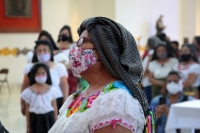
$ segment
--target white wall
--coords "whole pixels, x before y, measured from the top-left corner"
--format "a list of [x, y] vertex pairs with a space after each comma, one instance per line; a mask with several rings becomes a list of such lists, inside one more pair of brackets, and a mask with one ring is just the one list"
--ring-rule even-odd
[[142, 36], [140, 44], [145, 45], [149, 36], [155, 35], [156, 33], [155, 25], [157, 20], [161, 14], [164, 16], [163, 21], [164, 25], [167, 27], [164, 31], [168, 36], [174, 40], [174, 39], [178, 40], [178, 27], [179, 29], [178, 23], [179, 25], [178, 17], [179, 1], [177, 0], [150, 0], [152, 1], [146, 0], [116, 0], [116, 21], [120, 23], [126, 27], [134, 36]]
[[[48, 30], [52, 35], [55, 40], [57, 40], [57, 36], [60, 29], [63, 25], [68, 24], [70, 20], [68, 16], [69, 16], [70, 10], [70, 5], [68, 0], [42, 0], [42, 29]], [[25, 47], [29, 48], [33, 48], [34, 46], [34, 41], [37, 40], [38, 34], [39, 33], [10, 33], [2, 34], [1, 32], [0, 37], [0, 49], [7, 47], [11, 49], [16, 47], [21, 49]], [[9, 76], [8, 77], [9, 82], [14, 83], [21, 83], [23, 79], [23, 69], [26, 63], [26, 58], [23, 54], [17, 57], [11, 56], [13, 55], [8, 56], [4, 56], [0, 55], [0, 69], [3, 68], [9, 68], [10, 72]]]

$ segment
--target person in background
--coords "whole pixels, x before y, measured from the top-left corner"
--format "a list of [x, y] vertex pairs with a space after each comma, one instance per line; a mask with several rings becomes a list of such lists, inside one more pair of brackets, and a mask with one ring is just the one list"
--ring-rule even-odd
[[37, 40], [46, 40], [50, 42], [53, 48], [54, 52], [55, 53], [60, 50], [59, 49], [57, 46], [50, 33], [44, 30], [42, 30], [39, 35]]
[[165, 89], [166, 84], [166, 80], [168, 73], [172, 70], [174, 65], [178, 64], [178, 60], [177, 59], [173, 57], [172, 53], [167, 49], [166, 45], [158, 45], [154, 51], [152, 58], [152, 60], [149, 64], [148, 71], [149, 69], [149, 80], [152, 84], [152, 88], [151, 86], [152, 92], [152, 98], [160, 94], [165, 94], [166, 92], [166, 87]]
[[200, 62], [200, 36], [195, 36], [197, 37], [194, 37], [193, 41], [193, 45], [194, 45], [196, 49], [199, 62]]
[[142, 87], [143, 87], [149, 103], [150, 103], [151, 99], [151, 81], [150, 83], [148, 75], [149, 73], [148, 68], [150, 60], [151, 61], [153, 53], [154, 53], [154, 50], [158, 44], [159, 43], [157, 42], [162, 43], [159, 39], [160, 38], [154, 37], [152, 37], [148, 39], [147, 47], [148, 53], [148, 55], [144, 58], [142, 63], [143, 63], [144, 74], [143, 77], [141, 84], [142, 82]]
[[[50, 42], [53, 48], [53, 52], [54, 56], [53, 59], [54, 57], [54, 62], [59, 63], [59, 62], [63, 62], [67, 57], [61, 52], [60, 51], [60, 50], [57, 46], [52, 37], [51, 34], [44, 30], [42, 31], [41, 31], [39, 35], [37, 40], [46, 40]], [[27, 62], [30, 62], [30, 59], [32, 62], [32, 58], [30, 58], [34, 56], [29, 56], [34, 54], [33, 51], [29, 51], [27, 54]]]
[[72, 29], [68, 26], [66, 25], [62, 27], [59, 33], [58, 40], [58, 45], [61, 50], [62, 48], [62, 52], [65, 54], [66, 58], [66, 61], [65, 59], [64, 65], [65, 65], [69, 75], [68, 81], [69, 87], [69, 95], [70, 95], [75, 92], [78, 86], [78, 79], [73, 73], [71, 70], [71, 67], [69, 61], [69, 52], [72, 45], [73, 41], [71, 30]]
[[180, 53], [179, 48], [179, 43], [176, 41], [171, 41], [171, 43], [170, 43], [172, 48], [173, 48], [177, 56], [178, 58]]
[[197, 56], [197, 52], [193, 46], [194, 45], [186, 44], [184, 46], [183, 44], [180, 54], [180, 60], [178, 64], [173, 67], [175, 68], [172, 68], [176, 71], [180, 71], [178, 72], [182, 73], [182, 79], [184, 83], [184, 90], [187, 95], [192, 95], [197, 98], [199, 97], [198, 94], [198, 86], [200, 86], [200, 67]]
[[[64, 65], [60, 63], [56, 63], [54, 62], [53, 53], [53, 48], [50, 42], [45, 40], [37, 40], [36, 43], [33, 56], [32, 63], [27, 63], [24, 70], [24, 79], [22, 84], [21, 91], [25, 90], [26, 88], [30, 86], [30, 80], [27, 76], [34, 64], [39, 62], [44, 63], [48, 65], [50, 70], [50, 74], [52, 81], [52, 86], [56, 87], [57, 93], [55, 93], [57, 104], [58, 110], [62, 105], [63, 103], [66, 99], [68, 95], [68, 84], [66, 80], [66, 79], [68, 76], [68, 74]], [[23, 116], [25, 113], [25, 104], [24, 100], [21, 99], [21, 109]]]
[[57, 89], [52, 86], [51, 87], [52, 83], [48, 66], [42, 63], [36, 63], [31, 69], [29, 73], [28, 72], [28, 76], [30, 80], [30, 86], [24, 90], [21, 94], [21, 98], [26, 102], [26, 111], [27, 129], [27, 133], [47, 133], [48, 131], [53, 125], [57, 118], [57, 114], [56, 95], [55, 96], [56, 90]]
[[169, 37], [164, 33], [162, 33], [156, 36], [160, 39], [160, 40], [165, 42], [166, 44], [166, 48], [172, 53], [173, 57], [178, 58], [178, 56], [176, 52], [172, 46], [171, 47], [171, 42]]
[[184, 37], [183, 40], [183, 44], [188, 44], [189, 42], [189, 41], [188, 37]]
[[146, 47], [146, 50], [143, 55], [142, 57], [143, 61], [145, 57], [148, 56], [148, 52], [152, 50], [152, 49], [156, 49], [154, 48], [160, 44], [166, 45], [165, 44], [167, 43], [165, 41], [161, 41], [160, 38], [157, 37], [157, 36], [154, 36], [150, 37], [148, 41], [151, 41], [151, 44], [148, 43]]
[[183, 90], [183, 84], [179, 73], [175, 71], [170, 71], [167, 77], [167, 81], [166, 88], [168, 92], [168, 94], [166, 95], [159, 95], [152, 99], [150, 106], [155, 108], [156, 118], [156, 124], [157, 130], [156, 128], [157, 133], [165, 133], [165, 127], [167, 120], [167, 119], [169, 112], [170, 106], [173, 104], [182, 102], [187, 101], [195, 99], [189, 96], [184, 95]]
[[53, 55], [54, 61], [54, 62], [59, 63], [66, 62], [64, 61], [68, 58], [64, 55], [65, 54], [61, 52], [63, 51], [59, 49], [53, 39], [51, 35], [47, 31], [43, 30], [44, 31], [41, 31], [39, 35], [38, 40], [47, 40], [48, 41], [52, 44], [53, 48], [53, 52], [54, 56]]

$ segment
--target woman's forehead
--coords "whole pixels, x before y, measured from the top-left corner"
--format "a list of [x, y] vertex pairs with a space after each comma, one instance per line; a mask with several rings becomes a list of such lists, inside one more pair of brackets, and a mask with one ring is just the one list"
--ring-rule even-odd
[[80, 38], [83, 37], [90, 38], [89, 32], [86, 30], [84, 30], [81, 35]]

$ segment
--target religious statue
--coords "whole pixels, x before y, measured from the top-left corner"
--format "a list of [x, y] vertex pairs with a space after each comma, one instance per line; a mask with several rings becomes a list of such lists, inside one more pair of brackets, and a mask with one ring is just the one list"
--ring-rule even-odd
[[157, 35], [163, 33], [161, 32], [165, 29], [165, 25], [164, 27], [162, 20], [163, 16], [161, 15], [157, 21], [156, 24]]

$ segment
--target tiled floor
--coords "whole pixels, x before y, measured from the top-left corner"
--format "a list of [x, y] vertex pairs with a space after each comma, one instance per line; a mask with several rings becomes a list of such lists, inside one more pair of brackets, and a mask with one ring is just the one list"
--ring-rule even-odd
[[11, 86], [11, 93], [10, 95], [6, 86], [2, 88], [0, 92], [0, 120], [1, 122], [4, 126], [9, 132], [10, 133], [25, 133], [26, 131], [26, 120], [24, 116], [23, 117], [20, 111], [20, 86]]

